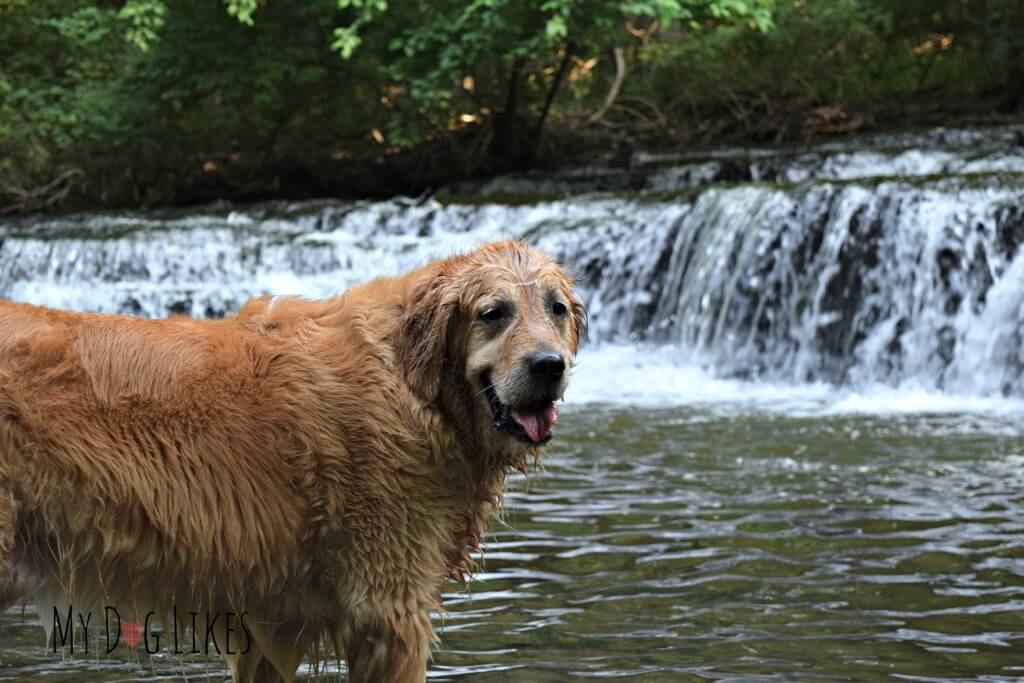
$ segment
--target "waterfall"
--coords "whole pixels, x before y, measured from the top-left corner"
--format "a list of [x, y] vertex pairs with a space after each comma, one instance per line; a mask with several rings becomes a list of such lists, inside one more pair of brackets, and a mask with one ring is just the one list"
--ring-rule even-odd
[[269, 292], [324, 296], [375, 276], [396, 274], [429, 260], [502, 237], [523, 238], [551, 252], [579, 276], [592, 319], [592, 344], [637, 344], [683, 351], [719, 376], [792, 383], [821, 382], [852, 387], [883, 384], [957, 393], [1024, 397], [1024, 153], [1020, 128], [954, 131], [790, 150], [727, 150], [704, 154], [635, 154], [627, 168], [605, 167], [501, 178], [420, 201], [270, 203], [246, 207], [212, 205], [201, 209], [21, 218], [0, 223], [0, 297], [55, 306], [155, 316], [178, 314], [208, 317], [228, 315], [252, 295]]

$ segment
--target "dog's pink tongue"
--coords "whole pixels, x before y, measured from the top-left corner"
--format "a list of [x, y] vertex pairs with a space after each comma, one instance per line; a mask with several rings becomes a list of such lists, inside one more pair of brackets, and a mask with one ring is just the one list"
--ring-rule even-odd
[[512, 410], [512, 417], [524, 429], [531, 440], [537, 442], [544, 440], [550, 433], [552, 427], [559, 415], [559, 410], [554, 402], [550, 402], [534, 410]]

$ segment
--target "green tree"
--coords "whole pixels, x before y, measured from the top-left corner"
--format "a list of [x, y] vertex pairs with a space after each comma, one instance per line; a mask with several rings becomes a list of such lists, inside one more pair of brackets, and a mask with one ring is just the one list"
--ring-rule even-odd
[[0, 0], [0, 212], [45, 207], [75, 196], [107, 204], [367, 192], [416, 191], [431, 183], [533, 165], [573, 146], [735, 136], [766, 141], [815, 133], [808, 119], [848, 115], [849, 131], [861, 121], [933, 96], [962, 108], [1020, 110], [1024, 101], [1024, 0], [538, 0], [301, 0]]
[[365, 59], [380, 66], [379, 80], [387, 90], [382, 95], [391, 110], [386, 133], [387, 140], [402, 147], [419, 143], [434, 131], [458, 128], [461, 124], [487, 120], [491, 125], [486, 149], [511, 167], [530, 163], [548, 115], [573, 60], [585, 60], [625, 44], [640, 42], [630, 28], [638, 27], [647, 36], [674, 30], [705, 31], [718, 25], [750, 25], [763, 32], [771, 27], [773, 0], [547, 0], [531, 4], [516, 0], [417, 0], [389, 5], [383, 1], [342, 0], [361, 11], [354, 22], [336, 30], [336, 47], [352, 59]]

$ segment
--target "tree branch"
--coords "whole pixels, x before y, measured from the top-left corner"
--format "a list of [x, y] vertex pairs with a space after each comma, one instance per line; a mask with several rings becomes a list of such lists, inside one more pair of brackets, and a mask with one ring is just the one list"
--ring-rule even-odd
[[535, 147], [539, 141], [543, 127], [550, 110], [551, 106], [560, 87], [571, 60], [574, 45], [570, 42], [567, 42], [564, 49], [562, 59], [556, 74], [552, 85], [547, 95], [539, 118], [536, 125], [534, 135], [534, 143]]
[[613, 51], [616, 67], [616, 73], [613, 82], [602, 106], [592, 116], [587, 119], [587, 123], [593, 123], [602, 119], [614, 104], [620, 92], [626, 76], [627, 68], [625, 54], [625, 49], [621, 47], [614, 47]]

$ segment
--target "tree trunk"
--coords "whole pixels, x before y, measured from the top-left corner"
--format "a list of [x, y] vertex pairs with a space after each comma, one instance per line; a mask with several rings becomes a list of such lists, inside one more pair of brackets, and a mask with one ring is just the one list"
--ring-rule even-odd
[[505, 105], [502, 111], [496, 113], [492, 119], [493, 133], [487, 153], [491, 163], [499, 171], [508, 171], [521, 169], [527, 165], [532, 154], [532, 144], [530, 140], [530, 129], [518, 111], [519, 88], [524, 60], [520, 57], [513, 62], [509, 75]]
[[566, 43], [561, 61], [554, 80], [545, 100], [542, 110], [535, 127], [534, 144], [538, 143], [551, 106], [559, 90], [565, 74], [571, 61], [573, 51], [573, 47], [572, 43]]
[[1003, 104], [1003, 109], [1012, 113], [1024, 110], [1024, 0], [1017, 0], [1014, 10], [1011, 15], [1009, 36], [1007, 74]]

